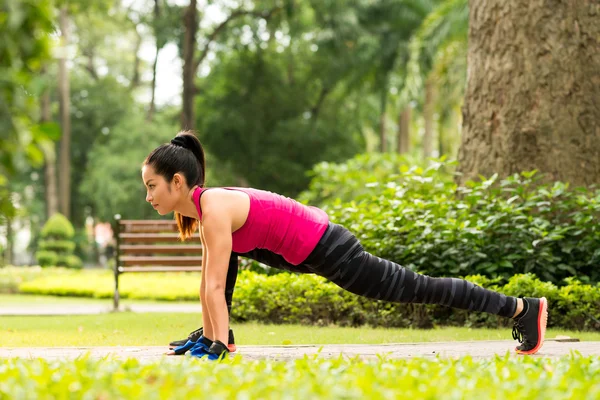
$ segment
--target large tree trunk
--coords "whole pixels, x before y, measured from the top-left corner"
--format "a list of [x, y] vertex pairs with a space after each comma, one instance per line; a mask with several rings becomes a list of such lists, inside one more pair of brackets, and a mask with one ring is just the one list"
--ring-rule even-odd
[[470, 15], [467, 88], [463, 116], [463, 132], [459, 158], [462, 181], [475, 178], [479, 174], [487, 176], [497, 173], [502, 177], [521, 171], [537, 169], [546, 175], [546, 179], [566, 181], [576, 186], [600, 183], [600, 5], [597, 0], [558, 1], [544, 0], [479, 0], [470, 2]]
[[183, 56], [184, 61], [183, 70], [183, 95], [182, 102], [181, 125], [182, 129], [195, 129], [194, 104], [196, 65], [194, 57], [196, 45], [196, 36], [198, 27], [197, 14], [197, 0], [190, 0], [190, 3], [186, 10], [183, 18], [185, 33], [184, 37]]
[[424, 159], [432, 156], [433, 142], [433, 126], [434, 108], [435, 100], [434, 102], [433, 84], [430, 78], [426, 80], [425, 89], [425, 97], [423, 113], [424, 119], [424, 126], [423, 149], [423, 155]]
[[398, 129], [397, 152], [400, 154], [408, 153], [410, 149], [410, 131], [411, 113], [411, 109], [410, 105], [406, 105], [402, 110], [399, 117], [398, 124]]
[[[45, 182], [46, 186], [45, 190], [46, 198], [46, 206], [47, 218], [49, 218], [58, 211], [57, 182], [56, 179], [56, 155], [54, 142], [43, 147], [45, 162]], [[49, 89], [47, 89], [42, 96], [41, 101], [41, 122], [46, 123], [51, 122], [50, 99]]]
[[59, 71], [58, 78], [60, 105], [60, 115], [62, 134], [60, 142], [60, 212], [68, 218], [70, 217], [70, 173], [71, 169], [70, 154], [71, 131], [70, 122], [70, 101], [69, 72], [67, 66], [67, 46], [69, 41], [68, 22], [68, 16], [66, 6], [63, 6], [60, 10], [59, 21], [61, 36], [61, 45], [63, 53], [59, 61]]
[[154, 11], [154, 18], [155, 30], [154, 30], [156, 45], [156, 50], [155, 57], [153, 65], [153, 76], [151, 86], [151, 101], [150, 106], [148, 111], [147, 120], [151, 121], [153, 118], [155, 110], [155, 99], [156, 87], [157, 69], [157, 65], [160, 51], [162, 43], [160, 43], [158, 28], [156, 26], [160, 17], [160, 9], [159, 0], [155, 0]]

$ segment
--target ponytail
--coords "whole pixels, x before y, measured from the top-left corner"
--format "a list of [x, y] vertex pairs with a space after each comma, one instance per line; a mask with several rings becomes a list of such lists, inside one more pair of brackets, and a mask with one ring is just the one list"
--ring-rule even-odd
[[[169, 183], [171, 182], [175, 173], [182, 173], [186, 179], [187, 183], [190, 188], [196, 186], [203, 188], [205, 184], [205, 156], [203, 148], [198, 138], [190, 131], [181, 131], [171, 140], [169, 144], [163, 144], [153, 151], [146, 159], [145, 164], [150, 165], [154, 168], [157, 174], [164, 176], [165, 180]], [[179, 236], [182, 241], [192, 237], [198, 226], [198, 221], [193, 218], [187, 217], [175, 212], [175, 217], [179, 232]]]
[[184, 216], [177, 212], [174, 213], [178, 228], [179, 232], [179, 237], [182, 242], [192, 237], [194, 233], [198, 227], [198, 222], [195, 218], [191, 218], [186, 216]]

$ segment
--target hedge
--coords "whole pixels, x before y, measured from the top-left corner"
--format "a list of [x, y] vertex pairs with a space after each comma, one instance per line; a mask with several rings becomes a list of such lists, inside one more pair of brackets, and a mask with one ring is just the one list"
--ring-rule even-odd
[[[257, 321], [269, 323], [297, 323], [322, 325], [335, 324], [343, 326], [356, 326], [365, 324], [388, 327], [414, 327], [427, 328], [439, 325], [483, 327], [495, 327], [508, 326], [511, 320], [487, 314], [471, 312], [435, 305], [385, 303], [356, 296], [315, 275], [300, 275], [285, 273], [269, 276], [249, 271], [242, 271], [239, 276], [234, 295], [232, 319], [238, 321]], [[483, 276], [467, 276], [466, 279], [485, 287], [512, 296], [546, 296], [550, 304], [549, 327], [587, 330], [600, 329], [600, 285], [588, 285], [570, 278], [561, 288], [550, 282], [542, 282], [532, 274], [519, 274], [509, 279], [508, 284], [501, 284], [499, 279], [490, 279]], [[196, 274], [172, 273], [168, 274], [132, 274], [121, 277], [120, 287], [122, 298], [169, 300], [197, 300], [200, 277]], [[109, 272], [88, 272], [84, 273], [42, 277], [20, 284], [21, 293], [108, 298], [112, 296], [113, 279]]]

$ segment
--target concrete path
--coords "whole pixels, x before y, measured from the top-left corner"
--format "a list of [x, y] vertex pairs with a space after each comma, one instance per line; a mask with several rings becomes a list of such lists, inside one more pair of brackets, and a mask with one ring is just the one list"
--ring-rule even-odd
[[[318, 354], [319, 358], [328, 358], [337, 357], [341, 354], [345, 357], [359, 357], [365, 359], [377, 358], [377, 355], [385, 355], [391, 358], [412, 358], [417, 357], [434, 358], [438, 356], [452, 358], [469, 355], [478, 359], [492, 357], [496, 355], [504, 356], [508, 352], [514, 357], [523, 357], [514, 353], [515, 341], [476, 341], [469, 342], [414, 343], [408, 344], [366, 345], [326, 345], [320, 346], [314, 345], [292, 346], [238, 346], [238, 353], [246, 360], [259, 360], [263, 359], [282, 360], [290, 360]], [[57, 360], [72, 359], [87, 354], [94, 358], [100, 358], [108, 356], [114, 356], [118, 358], [135, 358], [145, 361], [167, 360], [175, 363], [183, 357], [173, 356], [164, 358], [166, 347], [148, 346], [130, 347], [82, 347], [46, 348], [42, 347], [24, 348], [0, 348], [0, 358], [10, 358], [15, 357], [28, 359], [41, 357], [50, 360]], [[553, 340], [545, 342], [543, 349], [532, 357], [547, 357], [556, 358], [569, 355], [573, 352], [578, 352], [585, 356], [593, 355], [600, 356], [600, 342], [561, 342]]]
[[[108, 300], [105, 304], [68, 304], [56, 305], [58, 304], [40, 305], [42, 304], [0, 306], [0, 316], [8, 316], [59, 315], [88, 315], [108, 313], [113, 311], [112, 306]], [[141, 313], [152, 312], [165, 312], [169, 313], [173, 312], [182, 313], [201, 313], [201, 303], [169, 303], [165, 302], [165, 304], [133, 304], [120, 307], [120, 311], [128, 311]]]

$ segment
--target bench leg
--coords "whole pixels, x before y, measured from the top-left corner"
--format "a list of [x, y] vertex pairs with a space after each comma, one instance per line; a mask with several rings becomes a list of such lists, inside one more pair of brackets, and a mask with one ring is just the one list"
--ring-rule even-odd
[[118, 282], [119, 278], [119, 274], [117, 271], [115, 274], [115, 285], [113, 299], [113, 311], [118, 311], [119, 309], [119, 302], [120, 298], [119, 291], [119, 287]]

